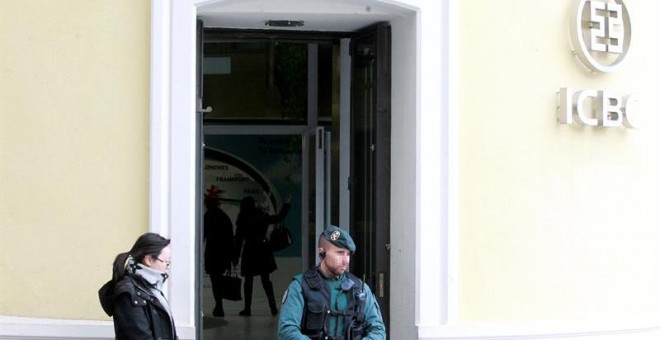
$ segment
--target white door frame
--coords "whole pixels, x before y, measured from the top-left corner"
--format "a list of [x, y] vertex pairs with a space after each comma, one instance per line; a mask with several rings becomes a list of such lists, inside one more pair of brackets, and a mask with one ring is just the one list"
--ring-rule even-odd
[[[408, 293], [393, 297], [393, 304], [401, 303], [400, 315], [393, 315], [392, 320], [405, 320], [403, 326], [421, 328], [441, 326], [454, 319], [455, 313], [455, 243], [448, 236], [456, 237], [456, 232], [449, 232], [455, 221], [450, 195], [454, 197], [452, 185], [454, 151], [448, 142], [453, 136], [449, 124], [455, 124], [449, 117], [449, 73], [447, 49], [450, 35], [447, 30], [449, 0], [441, 2], [417, 0], [400, 1], [372, 0], [363, 3], [401, 7], [402, 12], [392, 16], [393, 47], [393, 65], [400, 62], [406, 66], [399, 73], [395, 70], [392, 77], [393, 123], [392, 139], [401, 138], [393, 149], [393, 161], [400, 151], [410, 159], [406, 166], [392, 166], [392, 179], [404, 177], [414, 186], [393, 186], [392, 207], [405, 203], [406, 209], [392, 209], [393, 249], [405, 250], [405, 264], [393, 263], [393, 284], [406, 288], [411, 277], [415, 277], [414, 298], [402, 300]], [[195, 162], [196, 143], [195, 134], [195, 26], [198, 6], [230, 0], [152, 0], [151, 124], [150, 207], [150, 229], [172, 237], [173, 262], [169, 297], [177, 323], [183, 330], [182, 338], [194, 334], [195, 310], [194, 226], [196, 213]], [[420, 39], [423, 32], [435, 42], [422, 45]], [[323, 12], [328, 1], [319, 1], [318, 12]], [[397, 45], [409, 46], [408, 50], [396, 50]], [[443, 268], [440, 272], [422, 268]], [[406, 202], [397, 202], [398, 197], [407, 198]], [[401, 270], [400, 276], [394, 270]]]

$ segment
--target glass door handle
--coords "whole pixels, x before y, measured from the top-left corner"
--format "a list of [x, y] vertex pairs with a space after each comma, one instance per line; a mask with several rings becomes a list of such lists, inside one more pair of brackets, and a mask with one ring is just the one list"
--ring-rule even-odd
[[378, 284], [377, 282], [378, 290], [378, 297], [383, 298], [385, 289], [384, 288], [384, 273], [380, 272], [382, 273], [378, 273]]

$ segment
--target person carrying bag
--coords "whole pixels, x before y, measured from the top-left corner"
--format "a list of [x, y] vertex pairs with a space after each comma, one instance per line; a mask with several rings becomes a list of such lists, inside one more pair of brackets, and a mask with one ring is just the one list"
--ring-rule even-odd
[[241, 279], [238, 274], [238, 270], [235, 266], [231, 266], [223, 275], [221, 281], [223, 288], [223, 294], [222, 298], [227, 300], [234, 301], [242, 301], [241, 290]]
[[269, 239], [270, 246], [272, 251], [276, 252], [277, 251], [283, 250], [289, 247], [293, 242], [290, 230], [286, 227], [278, 223], [271, 232]]

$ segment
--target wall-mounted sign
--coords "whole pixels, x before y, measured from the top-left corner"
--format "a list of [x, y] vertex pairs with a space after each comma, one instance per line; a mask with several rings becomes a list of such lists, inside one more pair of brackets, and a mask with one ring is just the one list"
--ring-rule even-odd
[[219, 135], [205, 134], [204, 162], [202, 183], [204, 192], [212, 185], [222, 190], [220, 197], [220, 206], [234, 223], [240, 210], [240, 201], [247, 196], [252, 196], [257, 206], [270, 215], [277, 213], [282, 205], [282, 198], [290, 195], [293, 203], [283, 223], [292, 233], [294, 245], [276, 253], [276, 257], [300, 257], [302, 252], [301, 241], [302, 230], [301, 205], [296, 203], [302, 201], [302, 138], [300, 134], [290, 135]]
[[[584, 65], [593, 71], [604, 72], [612, 72], [618, 67], [627, 54], [630, 46], [631, 30], [631, 25], [629, 12], [622, 0], [575, 0], [575, 5], [572, 9], [570, 31], [574, 51]], [[622, 126], [633, 128], [639, 127], [639, 113], [637, 96], [620, 94], [602, 90], [588, 89], [574, 91], [565, 87], [558, 91], [557, 122], [564, 124], [578, 124], [585, 126], [617, 127]]]
[[617, 68], [628, 53], [631, 39], [631, 22], [628, 10], [622, 0], [599, 1], [595, 0], [576, 0], [575, 5], [571, 12], [570, 32], [574, 51], [584, 65], [593, 71], [602, 72], [611, 72]]
[[561, 88], [559, 92], [558, 121], [564, 124], [572, 124], [576, 122], [581, 125], [589, 126], [617, 127], [622, 125], [629, 128], [633, 128], [638, 127], [638, 101], [636, 96], [632, 95], [623, 96], [615, 93], [590, 89], [575, 91], [569, 88]]

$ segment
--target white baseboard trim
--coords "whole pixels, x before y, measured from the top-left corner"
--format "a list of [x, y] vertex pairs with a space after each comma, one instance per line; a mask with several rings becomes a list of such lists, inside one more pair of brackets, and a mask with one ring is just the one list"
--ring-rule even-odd
[[575, 322], [549, 323], [531, 322], [509, 323], [477, 323], [446, 326], [418, 326], [418, 339], [431, 340], [527, 340], [537, 339], [552, 340], [582, 339], [586, 340], [595, 339], [601, 340], [660, 339], [660, 319], [649, 322], [609, 322], [605, 321], [589, 322]]
[[[79, 320], [48, 319], [7, 316], [0, 315], [0, 340], [40, 340], [63, 339], [90, 340], [98, 340], [105, 339], [110, 340], [115, 339], [113, 323], [109, 321]], [[195, 336], [195, 327], [177, 327], [177, 332], [180, 340], [192, 340]]]
[[[648, 322], [607, 322], [577, 323], [539, 323], [535, 322], [513, 323], [482, 323], [462, 324], [447, 326], [418, 326], [418, 339], [431, 340], [527, 340], [537, 339], [552, 340], [582, 339], [586, 340], [595, 339], [601, 340], [646, 339], [660, 339], [660, 320]], [[109, 321], [79, 320], [46, 319], [5, 316], [0, 315], [0, 340], [44, 340], [65, 339], [88, 340], [114, 339], [113, 323]], [[190, 326], [176, 327], [180, 340], [193, 340], [195, 336], [195, 328]]]

